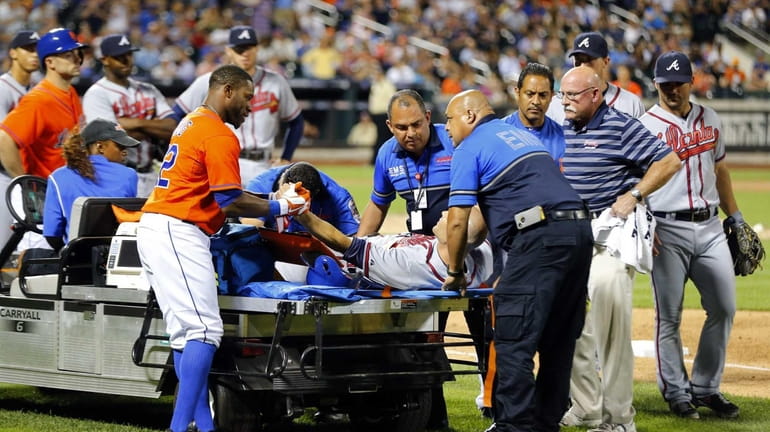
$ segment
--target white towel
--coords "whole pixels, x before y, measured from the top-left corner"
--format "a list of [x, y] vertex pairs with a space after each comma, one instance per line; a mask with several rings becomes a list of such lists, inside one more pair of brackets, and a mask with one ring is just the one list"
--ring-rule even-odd
[[653, 256], [652, 252], [656, 222], [654, 217], [644, 204], [638, 203], [636, 207], [634, 213], [624, 220], [611, 214], [610, 208], [604, 210], [597, 219], [592, 220], [592, 226], [595, 243], [606, 247], [610, 254], [618, 258], [624, 263], [633, 267], [639, 273], [647, 273], [652, 269], [653, 261]]

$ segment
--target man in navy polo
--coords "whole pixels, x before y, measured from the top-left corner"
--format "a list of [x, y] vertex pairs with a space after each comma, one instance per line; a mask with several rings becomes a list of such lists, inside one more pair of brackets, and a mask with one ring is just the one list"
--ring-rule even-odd
[[[472, 206], [478, 204], [490, 231], [490, 239], [507, 255], [494, 295], [497, 384], [495, 391], [495, 424], [487, 431], [559, 431], [559, 422], [568, 404], [571, 360], [575, 344], [584, 320], [586, 291], [593, 241], [588, 213], [579, 197], [560, 173], [550, 154], [536, 137], [495, 118], [494, 112], [485, 96], [476, 89], [457, 94], [450, 100], [446, 112], [448, 133], [457, 147], [451, 169], [451, 186], [447, 227], [449, 255], [444, 289], [465, 291], [467, 283], [463, 261], [468, 219]], [[539, 352], [539, 373], [534, 377], [534, 354]]]

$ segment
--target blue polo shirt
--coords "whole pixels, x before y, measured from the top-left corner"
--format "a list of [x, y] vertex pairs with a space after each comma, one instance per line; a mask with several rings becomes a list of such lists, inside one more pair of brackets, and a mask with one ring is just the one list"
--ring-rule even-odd
[[[311, 204], [310, 211], [322, 219], [330, 223], [343, 233], [347, 235], [353, 235], [358, 231], [360, 217], [353, 198], [349, 192], [320, 170], [319, 172], [325, 191], [319, 197], [311, 197]], [[267, 194], [278, 189], [278, 180], [282, 174], [290, 165], [270, 168], [251, 180], [246, 186], [246, 190], [254, 193]], [[293, 217], [286, 230], [290, 232], [308, 231], [298, 222]], [[275, 228], [275, 218], [268, 217], [264, 218], [266, 227]]]
[[432, 229], [441, 217], [441, 212], [448, 208], [451, 163], [454, 148], [443, 124], [433, 124], [430, 128], [430, 138], [422, 155], [418, 157], [403, 150], [394, 136], [387, 140], [380, 149], [376, 158], [373, 178], [374, 184], [371, 200], [377, 205], [389, 205], [399, 194], [406, 202], [407, 215], [416, 210], [416, 195], [427, 197], [427, 208], [421, 209], [423, 230], [409, 230], [416, 233], [432, 235]]
[[566, 144], [566, 149], [563, 161], [563, 173], [572, 186], [587, 203], [591, 212], [600, 212], [612, 205], [619, 196], [634, 187], [644, 175], [651, 164], [663, 158], [671, 152], [670, 148], [647, 129], [635, 118], [609, 107], [604, 102], [586, 125], [581, 130], [575, 130], [572, 121], [566, 119], [563, 127]]
[[489, 229], [490, 237], [495, 244], [506, 249], [516, 232], [514, 214], [537, 205], [542, 206], [545, 211], [557, 209], [583, 209], [580, 198], [567, 182], [542, 143], [534, 136], [490, 115], [483, 119], [456, 149], [451, 168], [451, 188], [449, 206], [471, 206], [478, 203]]
[[69, 224], [71, 217], [72, 205], [77, 198], [82, 196], [93, 197], [136, 197], [138, 177], [136, 171], [122, 164], [109, 161], [102, 155], [90, 155], [89, 157], [94, 169], [95, 181], [82, 177], [78, 172], [67, 166], [60, 167], [49, 176], [47, 185], [43, 219], [43, 235], [47, 237], [60, 237], [68, 243]]
[[505, 122], [518, 128], [526, 131], [536, 136], [546, 148], [558, 165], [564, 156], [566, 146], [562, 126], [550, 118], [546, 116], [543, 126], [536, 128], [531, 128], [523, 124], [519, 116], [519, 110], [501, 119]]

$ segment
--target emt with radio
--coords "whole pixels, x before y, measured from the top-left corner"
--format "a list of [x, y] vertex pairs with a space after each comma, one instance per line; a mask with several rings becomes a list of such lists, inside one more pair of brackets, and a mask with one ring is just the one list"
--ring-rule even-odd
[[[446, 109], [446, 128], [456, 148], [451, 168], [451, 186], [447, 227], [448, 241], [447, 276], [443, 288], [464, 293], [468, 282], [464, 261], [468, 222], [472, 207], [478, 204], [490, 231], [490, 239], [507, 254], [500, 278], [494, 289], [494, 306], [497, 383], [495, 391], [495, 422], [488, 431], [556, 431], [568, 401], [571, 358], [584, 318], [587, 281], [593, 241], [588, 213], [579, 197], [560, 173], [550, 154], [536, 137], [497, 118], [485, 96], [476, 89], [454, 95]], [[539, 373], [534, 379], [534, 354], [539, 353]]]

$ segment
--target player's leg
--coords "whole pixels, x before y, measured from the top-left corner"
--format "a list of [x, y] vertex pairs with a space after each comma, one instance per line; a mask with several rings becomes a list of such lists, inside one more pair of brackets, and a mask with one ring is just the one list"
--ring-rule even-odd
[[662, 395], [674, 413], [683, 417], [694, 418], [698, 417], [691, 403], [690, 385], [683, 357], [683, 349], [680, 331], [684, 289], [697, 235], [693, 230], [692, 222], [673, 221], [658, 217], [656, 231], [659, 242], [658, 255], [654, 257], [651, 279], [655, 309], [655, 345], [657, 360], [656, 366], [658, 386]]

